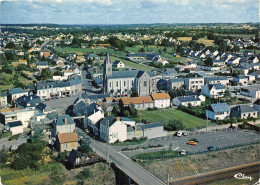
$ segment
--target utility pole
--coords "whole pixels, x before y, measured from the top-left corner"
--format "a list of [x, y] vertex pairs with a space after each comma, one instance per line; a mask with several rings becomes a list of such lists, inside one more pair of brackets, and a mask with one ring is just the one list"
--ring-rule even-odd
[[169, 174], [167, 174], [167, 185], [169, 185]]
[[206, 131], [207, 131], [208, 123], [208, 111], [206, 110], [207, 123], [206, 127]]

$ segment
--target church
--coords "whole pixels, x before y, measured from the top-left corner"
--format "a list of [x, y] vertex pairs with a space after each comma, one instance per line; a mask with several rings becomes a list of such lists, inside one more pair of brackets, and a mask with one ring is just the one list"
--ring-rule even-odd
[[107, 51], [106, 56], [106, 57], [104, 61], [103, 80], [103, 93], [109, 93], [115, 96], [118, 95], [130, 95], [132, 92], [132, 87], [137, 92], [139, 96], [147, 96], [157, 91], [156, 82], [156, 81], [153, 74], [149, 71], [134, 70], [118, 71], [112, 71], [112, 62], [109, 56], [109, 54]]

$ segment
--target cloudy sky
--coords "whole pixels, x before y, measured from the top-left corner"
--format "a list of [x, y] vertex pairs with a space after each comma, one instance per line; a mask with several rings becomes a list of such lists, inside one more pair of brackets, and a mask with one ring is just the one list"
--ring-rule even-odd
[[248, 22], [259, 22], [259, 0], [0, 0], [1, 4], [1, 24], [24, 23], [46, 23], [69, 24], [124, 24], [147, 23], [213, 23], [220, 22], [224, 23], [229, 22], [237, 23]]

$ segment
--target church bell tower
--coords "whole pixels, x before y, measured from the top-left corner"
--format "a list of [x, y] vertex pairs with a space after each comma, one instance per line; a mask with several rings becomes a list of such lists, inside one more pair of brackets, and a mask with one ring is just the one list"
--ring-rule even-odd
[[109, 56], [109, 54], [107, 51], [106, 56], [106, 57], [104, 61], [103, 79], [103, 93], [108, 93], [108, 77], [111, 76], [112, 76], [112, 63]]

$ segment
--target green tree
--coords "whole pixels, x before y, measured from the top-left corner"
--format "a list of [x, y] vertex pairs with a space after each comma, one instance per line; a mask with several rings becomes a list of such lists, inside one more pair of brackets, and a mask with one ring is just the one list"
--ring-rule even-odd
[[144, 48], [140, 48], [139, 51], [140, 52], [145, 52], [145, 49]]
[[9, 156], [8, 152], [5, 147], [5, 146], [4, 144], [0, 152], [1, 159], [0, 161], [3, 165], [4, 164], [8, 161]]
[[177, 97], [177, 91], [175, 90], [172, 90], [168, 91], [169, 94], [172, 100], [173, 99], [176, 97]]
[[170, 119], [166, 125], [165, 124], [166, 129], [171, 131], [176, 130], [182, 130], [184, 129], [184, 125], [182, 121], [182, 120], [175, 119], [171, 119], [171, 121]]
[[133, 88], [131, 88], [131, 92], [132, 92], [130, 96], [131, 97], [138, 97], [138, 95], [137, 91]]
[[213, 61], [212, 58], [208, 57], [204, 62], [205, 65], [208, 66], [212, 66], [213, 65]]
[[120, 113], [120, 109], [119, 105], [115, 104], [112, 110], [113, 115], [118, 116]]
[[42, 69], [42, 70], [39, 77], [41, 81], [42, 80], [46, 80], [52, 77], [51, 71], [50, 73], [46, 68], [44, 69]]
[[131, 103], [130, 106], [130, 111], [131, 117], [136, 118], [138, 116], [138, 112], [135, 108], [133, 103]]
[[231, 93], [229, 89], [228, 88], [225, 92], [224, 96], [227, 97], [231, 97]]
[[32, 129], [32, 132], [33, 134], [29, 136], [29, 140], [31, 143], [35, 143], [41, 141], [43, 138], [43, 130], [39, 128], [35, 127]]
[[89, 144], [90, 143], [84, 140], [83, 139], [79, 148], [79, 151], [83, 152], [81, 153], [90, 154], [88, 153], [92, 152], [92, 150]]

